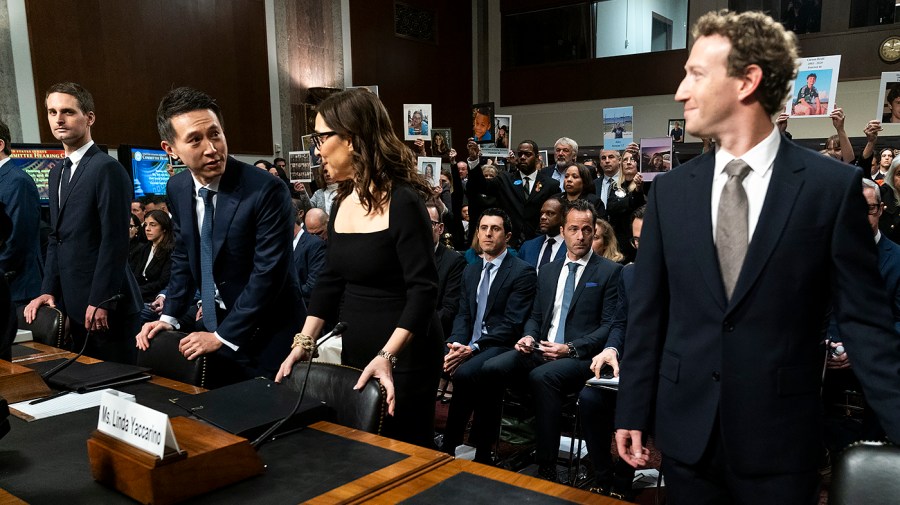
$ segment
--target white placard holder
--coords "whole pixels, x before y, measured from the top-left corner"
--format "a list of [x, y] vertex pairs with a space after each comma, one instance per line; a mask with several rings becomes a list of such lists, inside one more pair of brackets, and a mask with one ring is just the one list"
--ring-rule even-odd
[[123, 395], [117, 391], [110, 390], [104, 392], [101, 398], [97, 430], [134, 447], [148, 452], [162, 460], [168, 453], [180, 453], [168, 415], [136, 403], [133, 395]]

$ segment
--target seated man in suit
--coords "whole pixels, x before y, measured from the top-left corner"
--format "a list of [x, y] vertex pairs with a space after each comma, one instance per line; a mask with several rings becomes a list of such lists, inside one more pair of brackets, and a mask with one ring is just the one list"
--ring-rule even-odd
[[309, 198], [303, 194], [298, 194], [297, 198], [292, 200], [293, 209], [295, 213], [293, 246], [293, 256], [294, 266], [297, 274], [301, 292], [305, 305], [309, 305], [311, 293], [319, 273], [325, 265], [326, 243], [318, 237], [311, 234], [303, 229], [305, 215], [312, 207]]
[[502, 210], [494, 208], [483, 211], [478, 226], [478, 238], [483, 250], [483, 260], [466, 266], [460, 291], [461, 303], [447, 345], [448, 349], [444, 363], [444, 372], [452, 375], [454, 389], [447, 420], [443, 449], [453, 455], [461, 443], [470, 415], [475, 414], [472, 435], [476, 449], [476, 461], [489, 463], [494, 436], [491, 421], [499, 416], [500, 403], [492, 398], [481, 395], [480, 390], [487, 386], [482, 381], [481, 368], [487, 360], [509, 351], [522, 331], [530, 310], [536, 282], [534, 269], [523, 261], [509, 254], [507, 248], [511, 227], [509, 217]]
[[[610, 456], [610, 441], [614, 432], [613, 423], [616, 393], [610, 390], [597, 387], [585, 387], [581, 392], [579, 398], [579, 412], [581, 416], [581, 424], [594, 470], [594, 486], [589, 490], [623, 500], [633, 499], [632, 486], [635, 469], [619, 458], [614, 466]], [[628, 292], [632, 287], [634, 272], [634, 264], [630, 263], [622, 268], [618, 290], [618, 300], [607, 343], [602, 352], [594, 357], [590, 367], [595, 377], [600, 378], [601, 374], [606, 372], [605, 368], [610, 368], [614, 377], [619, 377], [619, 358], [624, 351], [624, 342], [627, 323], [628, 301]], [[645, 207], [643, 205], [632, 214], [632, 234], [635, 247], [639, 245]]]
[[[568, 251], [565, 259], [550, 263], [540, 272], [534, 304], [522, 338], [515, 345], [515, 349], [487, 361], [483, 368], [482, 401], [500, 403], [504, 387], [526, 383], [536, 402], [537, 458], [540, 478], [557, 481], [556, 464], [561, 430], [560, 421], [563, 401], [566, 395], [580, 391], [591, 374], [591, 358], [605, 347], [618, 297], [618, 286], [621, 266], [593, 253], [591, 249], [596, 219], [595, 207], [585, 200], [575, 200], [566, 210], [563, 233]], [[492, 434], [496, 435], [499, 425], [499, 415], [493, 419]]]
[[453, 321], [459, 309], [460, 297], [460, 288], [463, 271], [466, 266], [466, 262], [462, 255], [444, 245], [441, 241], [444, 232], [445, 226], [440, 217], [440, 212], [435, 204], [430, 202], [425, 204], [431, 220], [434, 245], [434, 259], [438, 273], [438, 283], [437, 312], [442, 326], [444, 338], [449, 337]]
[[178, 328], [177, 317], [185, 313], [198, 286], [201, 294], [203, 331], [194, 331], [180, 341], [179, 350], [188, 361], [209, 353], [216, 355], [217, 376], [210, 379], [218, 385], [236, 382], [261, 375], [272, 378], [289, 351], [293, 336], [307, 315], [292, 262], [292, 226], [294, 222], [288, 189], [278, 178], [229, 156], [220, 108], [213, 98], [199, 90], [183, 87], [169, 92], [160, 103], [157, 114], [157, 123], [164, 150], [172, 157], [182, 160], [189, 169], [172, 177], [166, 186], [176, 231], [176, 244], [172, 256], [173, 264], [162, 316], [159, 321], [147, 322], [136, 336], [137, 348], [147, 350], [157, 332]]
[[[868, 219], [878, 248], [878, 263], [884, 287], [887, 293], [893, 318], [895, 333], [900, 338], [900, 246], [883, 235], [879, 230], [878, 226], [884, 207], [879, 186], [873, 180], [862, 178], [863, 193], [868, 207]], [[861, 391], [862, 388], [852, 368], [852, 363], [844, 349], [844, 337], [840, 332], [833, 319], [828, 331], [831, 351], [828, 355], [827, 367], [823, 389], [823, 396], [826, 406], [846, 403], [844, 391]], [[885, 434], [871, 408], [867, 406], [863, 412], [861, 425], [857, 426], [843, 422], [844, 415], [837, 424], [826, 420], [826, 443], [833, 452], [841, 451], [847, 444], [860, 440], [877, 440], [883, 438]], [[858, 431], [847, 430], [847, 426], [854, 426]], [[852, 335], [848, 335], [846, 340], [852, 340]]]
[[513, 234], [509, 241], [509, 247], [518, 248], [524, 241], [536, 237], [541, 206], [548, 198], [560, 192], [560, 182], [551, 177], [537, 171], [538, 150], [535, 141], [525, 140], [518, 145], [516, 170], [499, 172], [495, 178], [487, 179], [484, 175], [481, 164], [470, 170], [467, 190], [471, 198], [473, 193], [496, 197], [500, 207], [508, 213], [511, 221]]
[[539, 225], [541, 235], [523, 243], [519, 252], [519, 257], [536, 268], [539, 273], [541, 267], [547, 263], [565, 257], [566, 249], [561, 233], [563, 210], [563, 202], [557, 198], [550, 198], [542, 204]]

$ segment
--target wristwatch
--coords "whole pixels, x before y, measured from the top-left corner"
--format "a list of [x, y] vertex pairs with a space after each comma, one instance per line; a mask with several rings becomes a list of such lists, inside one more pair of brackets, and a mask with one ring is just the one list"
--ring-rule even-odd
[[568, 350], [569, 354], [569, 357], [577, 359], [578, 355], [575, 347], [573, 343], [567, 343]]
[[377, 353], [377, 356], [381, 357], [388, 360], [391, 364], [392, 368], [396, 368], [397, 357], [391, 353], [383, 349]]

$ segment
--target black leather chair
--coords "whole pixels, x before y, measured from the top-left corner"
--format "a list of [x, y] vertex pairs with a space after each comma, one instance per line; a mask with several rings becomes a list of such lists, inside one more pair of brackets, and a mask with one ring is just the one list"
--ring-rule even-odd
[[151, 344], [147, 351], [138, 351], [137, 365], [151, 368], [153, 374], [163, 377], [202, 387], [207, 387], [208, 367], [209, 357], [203, 356], [191, 361], [187, 360], [178, 349], [179, 342], [186, 334], [181, 332], [171, 331], [165, 331], [159, 333], [151, 339]]
[[897, 477], [900, 473], [900, 448], [889, 444], [863, 441], [852, 444], [840, 454], [833, 468], [833, 478], [828, 499], [829, 505], [840, 505], [863, 504], [869, 505], [896, 504], [900, 495], [900, 481]]
[[[306, 393], [308, 397], [324, 401], [334, 412], [334, 423], [375, 434], [380, 433], [386, 409], [385, 391], [378, 379], [371, 379], [359, 392], [352, 389], [358, 380], [362, 371], [356, 368], [335, 364], [314, 362], [311, 366]], [[298, 391], [302, 387], [308, 364], [307, 362], [298, 362], [286, 382], [289, 387]]]
[[24, 306], [17, 309], [18, 325], [18, 329], [31, 330], [34, 341], [59, 348], [63, 348], [65, 341], [65, 334], [62, 313], [55, 308], [47, 306], [42, 306], [38, 309], [34, 321], [30, 324], [26, 323], [24, 316]]

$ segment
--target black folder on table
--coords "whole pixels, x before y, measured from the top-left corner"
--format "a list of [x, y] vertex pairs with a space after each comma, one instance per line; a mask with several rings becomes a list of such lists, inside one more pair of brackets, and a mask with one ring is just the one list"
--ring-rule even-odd
[[[47, 381], [50, 386], [57, 389], [75, 391], [81, 393], [99, 389], [148, 380], [152, 377], [148, 373], [151, 368], [112, 362], [101, 362], [93, 364], [86, 364], [75, 361], [54, 375]], [[53, 360], [25, 365], [43, 374], [66, 360], [62, 359]]]
[[[195, 395], [186, 395], [169, 400], [196, 417], [233, 434], [251, 439], [255, 438], [276, 422], [288, 415], [295, 406], [300, 393], [263, 377], [259, 377]], [[308, 425], [321, 420], [327, 420], [331, 412], [323, 402], [306, 396], [295, 414], [280, 428], [279, 433]]]

